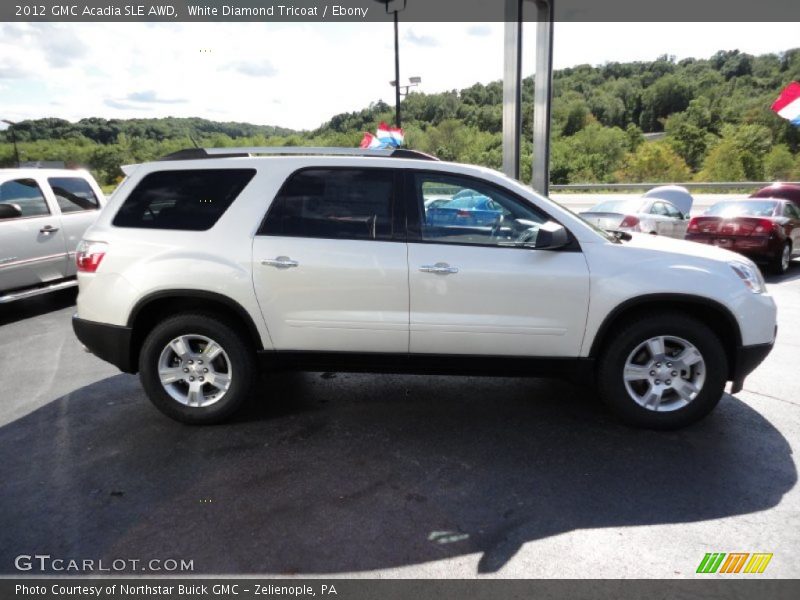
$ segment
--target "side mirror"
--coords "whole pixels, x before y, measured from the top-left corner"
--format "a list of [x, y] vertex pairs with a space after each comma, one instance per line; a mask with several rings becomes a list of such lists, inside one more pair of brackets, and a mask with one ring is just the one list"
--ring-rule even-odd
[[688, 213], [683, 215], [683, 220], [690, 220], [691, 217]]
[[0, 203], [0, 219], [6, 219], [17, 218], [22, 216], [22, 212], [20, 207], [16, 204], [4, 203]]
[[548, 221], [540, 226], [536, 238], [536, 243], [535, 248], [542, 250], [552, 250], [562, 248], [568, 245], [570, 240], [566, 229], [561, 225], [552, 221]]

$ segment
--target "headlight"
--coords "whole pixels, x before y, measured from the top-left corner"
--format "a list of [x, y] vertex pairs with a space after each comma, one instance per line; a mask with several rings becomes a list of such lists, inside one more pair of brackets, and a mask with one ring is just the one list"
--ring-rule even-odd
[[737, 261], [728, 263], [736, 274], [742, 281], [753, 293], [760, 294], [766, 292], [765, 282], [759, 268], [752, 264]]

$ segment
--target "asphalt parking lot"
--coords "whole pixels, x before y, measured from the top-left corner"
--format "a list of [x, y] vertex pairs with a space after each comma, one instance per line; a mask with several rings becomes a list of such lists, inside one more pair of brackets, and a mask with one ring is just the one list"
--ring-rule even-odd
[[192, 559], [195, 574], [236, 573], [402, 577], [692, 577], [705, 552], [772, 552], [774, 556], [763, 577], [800, 577], [800, 508], [795, 453], [800, 447], [800, 263], [785, 276], [769, 280], [779, 306], [779, 337], [775, 350], [736, 396], [726, 395], [710, 419], [677, 433], [634, 431], [618, 424], [585, 388], [547, 380], [332, 374], [286, 374], [264, 378], [263, 396], [230, 425], [202, 428], [183, 426], [162, 416], [146, 400], [136, 377], [123, 374], [81, 350], [70, 329], [74, 291], [0, 307], [0, 460], [3, 483], [0, 501], [0, 573], [13, 574], [16, 555], [37, 553], [73, 559]]

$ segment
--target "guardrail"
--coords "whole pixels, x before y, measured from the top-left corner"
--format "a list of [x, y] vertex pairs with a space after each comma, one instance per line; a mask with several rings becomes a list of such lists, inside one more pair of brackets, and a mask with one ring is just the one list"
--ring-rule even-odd
[[[658, 186], [667, 185], [679, 185], [688, 189], [709, 190], [716, 189], [727, 190], [740, 189], [747, 190], [756, 189], [771, 185], [776, 182], [745, 181], [747, 182], [677, 182], [673, 184], [659, 183], [600, 183], [550, 184], [550, 191], [586, 191], [617, 190], [621, 191], [632, 190], [648, 190]], [[799, 182], [780, 182], [799, 185]]]

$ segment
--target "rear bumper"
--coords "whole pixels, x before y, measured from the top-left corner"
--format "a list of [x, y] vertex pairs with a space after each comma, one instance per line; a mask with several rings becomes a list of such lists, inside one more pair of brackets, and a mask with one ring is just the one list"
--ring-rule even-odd
[[763, 236], [757, 236], [753, 237], [747, 236], [738, 237], [734, 236], [716, 236], [700, 234], [686, 234], [685, 240], [707, 244], [736, 252], [746, 256], [757, 262], [764, 262], [769, 261], [777, 257], [783, 249], [782, 242], [776, 238]]
[[746, 346], [740, 346], [736, 349], [730, 377], [733, 382], [732, 393], [737, 393], [743, 389], [744, 381], [747, 376], [760, 365], [773, 348], [774, 342], [772, 343], [761, 344]]
[[128, 327], [113, 325], [80, 319], [77, 315], [74, 315], [72, 321], [74, 331], [79, 341], [94, 355], [112, 364], [125, 373], [135, 373], [137, 369], [131, 358], [131, 346], [132, 330]]

